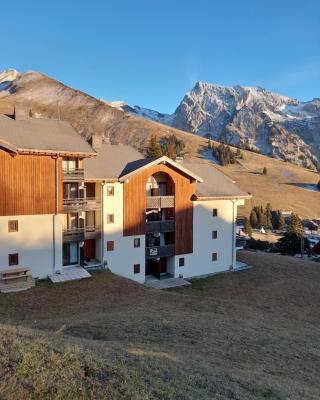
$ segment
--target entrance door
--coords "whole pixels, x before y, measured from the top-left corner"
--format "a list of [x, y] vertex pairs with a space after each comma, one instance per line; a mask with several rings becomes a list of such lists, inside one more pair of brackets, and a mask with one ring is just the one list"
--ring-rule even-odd
[[86, 239], [84, 245], [84, 257], [86, 261], [88, 261], [92, 259], [95, 259], [96, 257], [95, 239]]

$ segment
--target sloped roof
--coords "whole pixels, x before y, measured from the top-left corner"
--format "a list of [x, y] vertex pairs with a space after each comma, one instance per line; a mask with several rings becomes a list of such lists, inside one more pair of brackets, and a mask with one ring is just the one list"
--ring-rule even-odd
[[189, 169], [200, 175], [203, 179], [203, 182], [196, 183], [196, 192], [195, 194], [198, 200], [212, 199], [219, 198], [251, 198], [251, 195], [241, 189], [228, 177], [212, 165], [203, 163], [187, 163], [187, 162], [183, 164]]
[[[101, 148], [98, 149], [96, 157], [85, 160], [85, 179], [90, 180], [118, 180], [129, 163], [140, 161], [142, 156], [138, 151], [131, 147], [124, 145], [120, 145], [102, 144]], [[141, 160], [145, 161], [145, 159]]]
[[11, 151], [19, 152], [59, 152], [69, 154], [96, 155], [91, 147], [72, 127], [68, 122], [53, 119], [35, 118], [30, 118], [23, 120], [16, 120], [0, 114], [0, 146], [7, 148]]

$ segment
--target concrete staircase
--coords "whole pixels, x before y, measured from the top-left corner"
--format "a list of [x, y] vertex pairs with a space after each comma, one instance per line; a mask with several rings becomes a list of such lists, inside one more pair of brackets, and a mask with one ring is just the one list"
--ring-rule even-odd
[[25, 267], [14, 267], [0, 271], [0, 292], [3, 293], [17, 292], [20, 291], [27, 290], [35, 286], [35, 282], [31, 275], [29, 268]]

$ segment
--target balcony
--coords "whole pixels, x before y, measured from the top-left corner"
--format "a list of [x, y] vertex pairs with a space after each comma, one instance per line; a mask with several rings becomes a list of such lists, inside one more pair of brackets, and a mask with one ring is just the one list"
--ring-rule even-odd
[[84, 169], [82, 168], [73, 168], [68, 169], [62, 169], [62, 177], [63, 181], [75, 182], [84, 180]]
[[146, 233], [152, 233], [169, 232], [173, 232], [174, 230], [174, 220], [169, 220], [167, 221], [150, 221], [146, 223]]
[[166, 257], [173, 256], [174, 254], [174, 244], [170, 244], [170, 245], [148, 247], [146, 247], [146, 259], [155, 258]]
[[68, 242], [83, 241], [86, 239], [93, 239], [100, 238], [101, 236], [101, 228], [100, 224], [95, 226], [89, 226], [82, 228], [63, 229], [63, 242]]
[[85, 197], [81, 198], [64, 198], [63, 201], [63, 211], [66, 212], [89, 211], [93, 210], [91, 211], [97, 210], [101, 208], [101, 201], [95, 198], [88, 197]]
[[157, 208], [173, 208], [174, 206], [174, 196], [147, 196], [146, 199], [146, 208], [150, 209]]

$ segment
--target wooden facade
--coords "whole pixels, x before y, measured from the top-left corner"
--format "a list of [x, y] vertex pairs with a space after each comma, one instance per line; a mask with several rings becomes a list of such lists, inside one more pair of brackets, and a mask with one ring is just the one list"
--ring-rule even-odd
[[[0, 215], [4, 216], [25, 215], [52, 214], [56, 213], [56, 171], [55, 160], [53, 157], [45, 155], [12, 155], [4, 150], [0, 149]], [[58, 213], [62, 211], [62, 160], [60, 157], [58, 161], [59, 175], [58, 179], [59, 185], [58, 189], [59, 205]]]
[[170, 176], [175, 186], [175, 255], [191, 253], [193, 250], [193, 206], [192, 197], [195, 192], [195, 185], [179, 171], [165, 164], [159, 164], [144, 169], [130, 177], [129, 181], [124, 183], [124, 224], [123, 228], [124, 236], [143, 235], [146, 233], [146, 183], [148, 178], [158, 172], [165, 172]]

